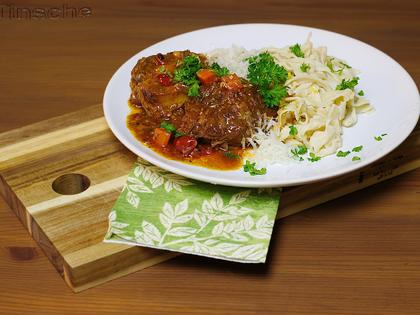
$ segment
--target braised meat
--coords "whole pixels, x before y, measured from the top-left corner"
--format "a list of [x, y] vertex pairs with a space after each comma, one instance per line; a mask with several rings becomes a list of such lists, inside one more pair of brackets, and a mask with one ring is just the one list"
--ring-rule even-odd
[[184, 111], [185, 113], [179, 121], [179, 130], [184, 133], [190, 134], [198, 138], [209, 140], [213, 145], [226, 143], [230, 145], [240, 145], [243, 138], [249, 136], [254, 125], [257, 119], [264, 111], [264, 106], [259, 94], [253, 86], [248, 83], [241, 81], [242, 86], [238, 90], [227, 87], [224, 81], [217, 81], [211, 84], [203, 85], [200, 89], [200, 97], [196, 98], [190, 98], [184, 105]]
[[[163, 121], [173, 124], [180, 133], [194, 137], [213, 146], [218, 145], [232, 145], [237, 146], [241, 144], [243, 138], [249, 136], [259, 117], [264, 113], [274, 115], [275, 111], [266, 109], [256, 88], [247, 81], [232, 74], [221, 76], [215, 76], [201, 83], [198, 96], [189, 96], [189, 87], [182, 82], [175, 82], [174, 71], [183, 61], [186, 56], [196, 56], [200, 59], [202, 68], [210, 68], [205, 56], [187, 51], [180, 52], [172, 52], [164, 55], [160, 54], [144, 58], [139, 61], [132, 71], [132, 76], [130, 85], [132, 92], [130, 100], [135, 106], [142, 107], [149, 117], [155, 121], [158, 126]], [[204, 78], [206, 73], [202, 73]]]
[[[130, 85], [132, 93], [130, 101], [134, 104], [143, 107], [147, 113], [158, 121], [163, 120], [167, 120], [180, 108], [188, 98], [188, 90], [186, 86], [182, 84], [175, 84], [171, 77], [175, 69], [182, 61], [187, 56], [192, 55], [191, 51], [175, 51], [164, 55], [160, 54], [154, 55], [140, 59], [131, 72], [131, 80]], [[193, 54], [198, 56], [205, 62], [205, 57], [197, 54]]]

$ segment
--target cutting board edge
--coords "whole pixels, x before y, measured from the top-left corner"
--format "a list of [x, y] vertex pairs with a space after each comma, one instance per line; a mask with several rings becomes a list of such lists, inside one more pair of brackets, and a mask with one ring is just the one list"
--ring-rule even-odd
[[345, 190], [345, 189], [334, 191], [327, 193], [328, 198], [324, 198], [314, 199], [310, 199], [309, 203], [302, 202], [300, 203], [294, 204], [294, 207], [287, 207], [280, 209], [277, 214], [276, 219], [277, 220], [284, 218], [288, 216], [296, 214], [312, 207], [317, 206], [349, 194], [363, 189], [393, 178], [408, 172], [413, 171], [420, 167], [420, 158], [398, 167], [395, 172], [386, 176], [379, 178], [370, 177], [370, 178], [362, 183], [352, 185], [350, 189]]
[[30, 214], [16, 194], [13, 191], [1, 174], [0, 175], [0, 194], [1, 196], [9, 207], [14, 213], [28, 233], [34, 240], [44, 253], [62, 277], [63, 277], [65, 262], [64, 257], [59, 253], [50, 240]]
[[97, 286], [130, 274], [139, 271], [157, 264], [168, 260], [181, 255], [181, 253], [171, 252], [162, 251], [162, 254], [152, 257], [153, 259], [146, 260], [144, 261], [140, 261], [136, 264], [128, 265], [124, 268], [119, 269], [118, 271], [107, 274], [94, 280], [83, 282], [78, 284], [73, 281], [73, 270], [65, 263], [64, 268], [63, 278], [67, 284], [74, 293], [78, 293]]

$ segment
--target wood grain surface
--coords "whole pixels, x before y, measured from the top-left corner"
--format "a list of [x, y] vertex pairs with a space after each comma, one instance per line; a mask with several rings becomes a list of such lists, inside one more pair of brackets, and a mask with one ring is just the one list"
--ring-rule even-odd
[[[419, 171], [415, 171], [283, 220], [277, 224], [268, 262], [265, 266], [246, 266], [188, 256], [178, 258], [76, 295], [71, 292], [4, 202], [0, 200], [0, 314], [123, 314], [392, 314], [420, 314], [420, 196]], [[67, 4], [78, 7], [89, 6], [92, 10], [91, 17], [35, 20], [1, 18], [0, 99], [0, 131], [8, 130], [99, 102], [108, 79], [124, 60], [150, 44], [173, 35], [198, 28], [229, 23], [264, 22], [299, 24], [328, 29], [358, 38], [388, 53], [408, 70], [418, 85], [420, 81], [420, 3], [416, 1], [221, 1], [215, 0], [210, 2], [186, 1], [123, 1], [113, 2], [75, 1]], [[44, 1], [40, 2], [13, 1], [14, 6], [56, 6], [57, 2]]]
[[[127, 175], [133, 166], [136, 156], [122, 145], [109, 130], [102, 112], [102, 104], [96, 104], [77, 111], [6, 132], [0, 134], [0, 194], [19, 219], [72, 290], [78, 292], [100, 285], [106, 282], [165, 261], [178, 255], [178, 253], [120, 244], [104, 244], [103, 239], [108, 227], [108, 216], [127, 179]], [[280, 219], [396, 176], [420, 167], [420, 126], [395, 150], [381, 159], [359, 170], [326, 181], [305, 185], [284, 188], [276, 218]], [[65, 194], [71, 190], [74, 194]]]

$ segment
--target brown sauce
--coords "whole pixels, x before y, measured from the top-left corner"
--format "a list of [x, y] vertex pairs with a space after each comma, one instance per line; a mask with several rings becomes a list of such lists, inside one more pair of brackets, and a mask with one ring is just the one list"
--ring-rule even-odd
[[155, 143], [153, 137], [155, 128], [159, 127], [159, 123], [157, 123], [148, 116], [141, 107], [134, 106], [129, 101], [129, 107], [131, 108], [131, 112], [127, 117], [127, 127], [136, 139], [159, 154], [169, 159], [183, 162], [189, 164], [205, 167], [210, 169], [225, 170], [233, 170], [241, 168], [243, 164], [243, 157], [247, 150], [237, 147], [229, 147], [227, 152], [217, 148], [212, 148], [210, 145], [199, 143], [192, 153], [184, 155], [176, 149], [172, 138], [167, 146], [161, 146]]

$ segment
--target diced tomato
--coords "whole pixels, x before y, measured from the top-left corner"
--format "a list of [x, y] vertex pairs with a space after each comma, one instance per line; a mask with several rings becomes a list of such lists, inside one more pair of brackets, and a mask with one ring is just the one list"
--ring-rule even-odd
[[238, 91], [243, 88], [243, 85], [240, 79], [237, 75], [233, 74], [232, 74], [222, 77], [222, 80], [225, 85], [227, 89], [234, 91]]
[[171, 137], [171, 133], [170, 133], [163, 128], [155, 128], [154, 133], [153, 139], [155, 143], [161, 146], [167, 146]]
[[202, 69], [198, 71], [196, 75], [202, 84], [209, 84], [215, 81], [216, 77], [215, 72], [210, 69]]
[[163, 74], [159, 74], [157, 77], [161, 85], [165, 86], [169, 86], [172, 85], [172, 80], [170, 76], [168, 74], [162, 73]]
[[189, 154], [190, 153], [194, 150], [197, 145], [197, 141], [194, 137], [190, 136], [181, 136], [176, 138], [174, 143], [175, 145], [176, 150], [180, 151], [181, 152], [185, 155]]

